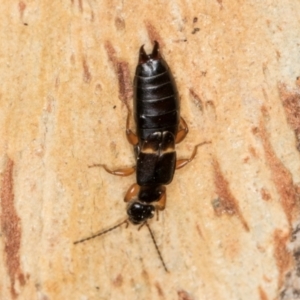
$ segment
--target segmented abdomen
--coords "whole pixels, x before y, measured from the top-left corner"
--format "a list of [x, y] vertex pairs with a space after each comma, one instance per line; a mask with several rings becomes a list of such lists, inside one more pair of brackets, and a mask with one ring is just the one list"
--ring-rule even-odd
[[135, 77], [134, 83], [135, 87], [134, 104], [136, 127], [137, 135], [143, 140], [147, 139], [150, 133], [168, 131], [176, 135], [178, 129], [179, 119], [179, 104], [176, 86], [169, 69], [165, 62], [163, 60], [159, 60], [152, 67], [151, 72], [148, 72], [147, 76], [143, 76], [142, 72], [138, 67]]

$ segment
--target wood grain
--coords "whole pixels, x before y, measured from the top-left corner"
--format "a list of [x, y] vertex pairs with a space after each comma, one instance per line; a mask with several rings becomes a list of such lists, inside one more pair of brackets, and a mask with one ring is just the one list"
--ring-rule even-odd
[[[299, 145], [299, 118], [300, 26], [300, 3], [296, 1], [164, 1], [85, 1], [81, 0], [55, 1], [5, 1], [1, 2], [0, 55], [0, 147], [1, 171], [0, 299], [115, 299], [238, 300], [296, 299], [299, 277], [299, 247], [298, 235], [300, 172]], [[124, 195], [129, 186], [136, 181], [134, 176], [123, 178], [112, 176], [100, 168], [87, 168], [94, 163], [105, 163], [111, 168], [134, 165], [134, 153], [125, 136], [126, 106], [132, 107], [132, 84], [140, 46], [144, 44], [147, 51], [151, 51], [153, 40], [158, 40], [165, 58], [173, 71], [181, 99], [181, 112], [191, 129], [187, 137], [178, 147], [178, 157], [188, 157], [196, 144], [206, 140], [213, 142], [199, 148], [195, 161], [176, 173], [174, 180], [167, 188], [167, 208], [150, 224], [170, 273], [165, 272], [146, 228], [121, 227], [99, 238], [77, 245], [72, 242], [117, 224], [126, 217]]]

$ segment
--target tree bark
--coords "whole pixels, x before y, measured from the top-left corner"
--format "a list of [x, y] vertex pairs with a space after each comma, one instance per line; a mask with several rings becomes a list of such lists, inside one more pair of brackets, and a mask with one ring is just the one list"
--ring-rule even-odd
[[[5, 1], [1, 4], [0, 87], [0, 155], [1, 160], [0, 253], [0, 299], [7, 299], [207, 299], [296, 299], [299, 288], [299, 239], [298, 235], [300, 174], [299, 143], [300, 121], [300, 87], [296, 80], [300, 71], [300, 2], [296, 1], [189, 1], [53, 1]], [[123, 201], [126, 191], [136, 180], [135, 176], [116, 177], [99, 168], [88, 168], [93, 164], [105, 164], [112, 169], [135, 165], [134, 152], [125, 135], [127, 106], [132, 107], [133, 79], [140, 46], [144, 44], [147, 52], [151, 52], [154, 39], [159, 42], [163, 56], [173, 72], [181, 100], [181, 114], [189, 125], [189, 132], [185, 140], [176, 148], [179, 157], [189, 157], [195, 145], [204, 141], [212, 142], [199, 148], [196, 158], [183, 169], [176, 171], [173, 182], [167, 186], [167, 208], [149, 223], [169, 272], [165, 272], [147, 228], [123, 225], [100, 237], [75, 245], [75, 241], [111, 227], [126, 218], [126, 205]]]

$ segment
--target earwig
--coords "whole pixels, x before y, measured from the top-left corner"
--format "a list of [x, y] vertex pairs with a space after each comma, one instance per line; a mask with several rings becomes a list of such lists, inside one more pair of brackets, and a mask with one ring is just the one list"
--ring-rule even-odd
[[124, 169], [110, 170], [105, 164], [95, 164], [88, 167], [102, 167], [110, 174], [121, 176], [128, 176], [136, 172], [136, 183], [132, 184], [125, 196], [124, 200], [127, 204], [127, 219], [109, 229], [81, 240], [74, 242], [77, 244], [104, 234], [119, 227], [124, 224], [129, 222], [135, 225], [146, 225], [153, 240], [154, 244], [164, 268], [168, 272], [167, 268], [158, 247], [153, 234], [148, 223], [149, 219], [153, 218], [156, 212], [164, 210], [166, 203], [166, 185], [170, 184], [172, 180], [176, 169], [180, 169], [193, 160], [196, 155], [198, 147], [209, 142], [204, 142], [195, 146], [190, 158], [184, 159], [177, 159], [175, 145], [183, 140], [186, 136], [188, 132], [188, 126], [180, 114], [179, 98], [175, 82], [171, 72], [167, 64], [160, 54], [158, 42], [155, 41], [152, 53], [148, 55], [144, 50], [143, 45], [140, 49], [138, 65], [136, 69], [134, 81], [134, 118], [136, 125], [136, 134], [130, 128], [130, 119], [131, 113], [129, 108], [126, 125], [126, 135], [129, 142], [133, 145], [136, 158], [136, 166]]

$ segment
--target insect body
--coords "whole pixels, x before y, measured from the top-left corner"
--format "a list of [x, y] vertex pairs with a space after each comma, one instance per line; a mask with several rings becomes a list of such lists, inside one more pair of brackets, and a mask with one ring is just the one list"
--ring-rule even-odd
[[[195, 157], [197, 151], [197, 147], [208, 142], [196, 145], [190, 158], [177, 160], [175, 148], [175, 144], [180, 142], [184, 139], [188, 132], [188, 127], [184, 120], [180, 116], [180, 111], [178, 95], [176, 85], [170, 70], [167, 64], [160, 54], [159, 49], [159, 44], [155, 42], [153, 50], [149, 55], [145, 53], [143, 46], [140, 49], [138, 65], [136, 69], [134, 84], [134, 117], [136, 124], [136, 134], [130, 128], [130, 109], [128, 113], [126, 128], [126, 135], [128, 140], [134, 147], [136, 158], [136, 166], [129, 168], [112, 171], [105, 165], [94, 164], [90, 167], [101, 166], [109, 173], [120, 176], [127, 176], [133, 174], [136, 170], [136, 182], [130, 187], [125, 196], [125, 200], [128, 204], [127, 208], [128, 220], [134, 224], [146, 224], [150, 232], [161, 259], [162, 259], [149, 226], [147, 220], [153, 217], [158, 210], [164, 210], [166, 203], [166, 187], [172, 180], [176, 169], [183, 167]], [[115, 228], [128, 221], [126, 220], [104, 232], [95, 235], [77, 242], [82, 242], [102, 234]]]
[[136, 183], [134, 187], [138, 197], [134, 199], [130, 202], [127, 211], [130, 221], [135, 224], [139, 224], [154, 216], [155, 209], [164, 209], [166, 197], [164, 185], [168, 184], [172, 181], [176, 165], [175, 141], [178, 129], [180, 119], [179, 112], [179, 102], [178, 95], [175, 83], [169, 68], [166, 63], [161, 57], [157, 41], [155, 44], [152, 54], [147, 55], [142, 46], [140, 50], [139, 63], [137, 67], [134, 82], [134, 118], [136, 122], [136, 134], [137, 138], [129, 139], [135, 147], [137, 161], [136, 170]]

